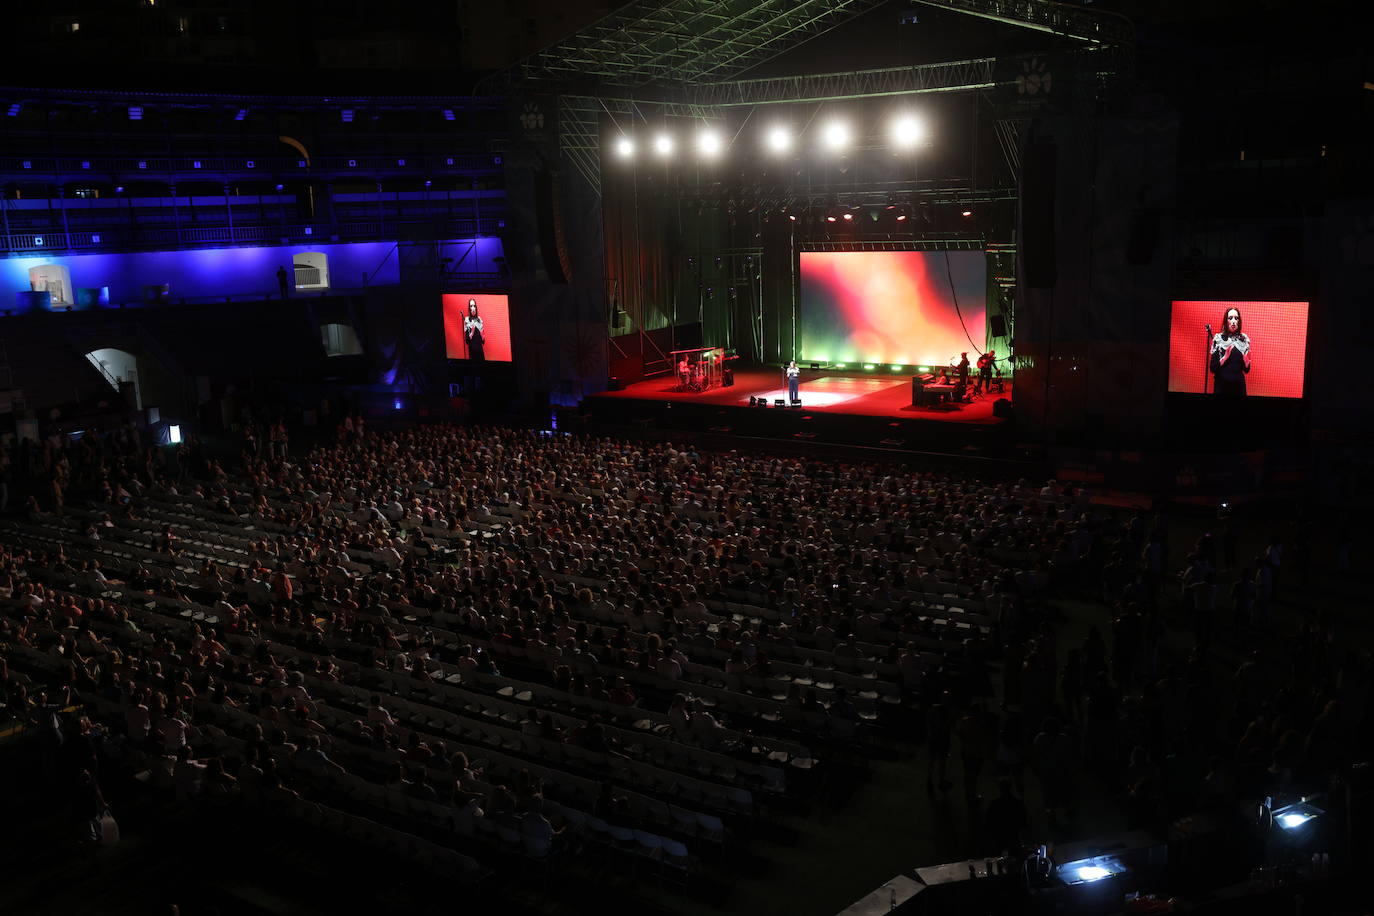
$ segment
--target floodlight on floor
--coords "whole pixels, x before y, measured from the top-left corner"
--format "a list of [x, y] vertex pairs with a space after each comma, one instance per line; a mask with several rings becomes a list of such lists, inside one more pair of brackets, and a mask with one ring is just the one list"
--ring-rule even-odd
[[1089, 884], [1129, 872], [1131, 870], [1120, 859], [1110, 856], [1099, 856], [1091, 858], [1077, 860], [1061, 864], [1056, 870], [1056, 875], [1062, 883], [1072, 885]]

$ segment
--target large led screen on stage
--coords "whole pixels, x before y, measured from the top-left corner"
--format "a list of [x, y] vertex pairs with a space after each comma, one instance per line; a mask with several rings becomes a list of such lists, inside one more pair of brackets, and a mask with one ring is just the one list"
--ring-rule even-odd
[[510, 326], [508, 296], [503, 294], [445, 293], [442, 298], [447, 358], [478, 361], [511, 362]]
[[1305, 354], [1309, 306], [1308, 302], [1188, 300], [1172, 302], [1168, 387], [1169, 392], [1281, 398], [1302, 398], [1304, 391]]
[[903, 365], [947, 365], [965, 351], [973, 362], [986, 345], [986, 266], [983, 252], [848, 251], [844, 252], [803, 252], [800, 256], [800, 298], [799, 359], [830, 364], [859, 363]]

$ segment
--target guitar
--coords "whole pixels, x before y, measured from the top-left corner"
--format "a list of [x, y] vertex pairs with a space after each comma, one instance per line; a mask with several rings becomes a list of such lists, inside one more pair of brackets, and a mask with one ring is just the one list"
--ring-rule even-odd
[[991, 351], [990, 351], [980, 356], [977, 362], [977, 367], [981, 370], [989, 367], [996, 361], [995, 357]]

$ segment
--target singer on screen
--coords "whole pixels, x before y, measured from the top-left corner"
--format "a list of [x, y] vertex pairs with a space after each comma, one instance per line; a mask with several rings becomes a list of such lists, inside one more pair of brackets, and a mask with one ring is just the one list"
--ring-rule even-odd
[[1214, 376], [1214, 393], [1221, 396], [1242, 397], [1246, 396], [1246, 376], [1252, 369], [1253, 348], [1250, 339], [1242, 331], [1242, 319], [1238, 309], [1233, 307], [1226, 310], [1222, 324], [1223, 330], [1212, 338], [1209, 362], [1210, 368]]
[[467, 305], [467, 313], [464, 318], [463, 327], [464, 335], [470, 360], [485, 360], [483, 347], [484, 343], [483, 320], [479, 314], [476, 300], [469, 298]]

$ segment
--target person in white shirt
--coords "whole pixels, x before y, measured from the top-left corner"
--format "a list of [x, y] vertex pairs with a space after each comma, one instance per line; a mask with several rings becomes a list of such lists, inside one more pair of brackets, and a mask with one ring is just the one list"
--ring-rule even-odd
[[381, 697], [377, 695], [372, 695], [370, 703], [370, 707], [368, 711], [368, 721], [371, 723], [382, 723], [390, 727], [395, 726], [395, 721], [389, 712], [383, 707]]

